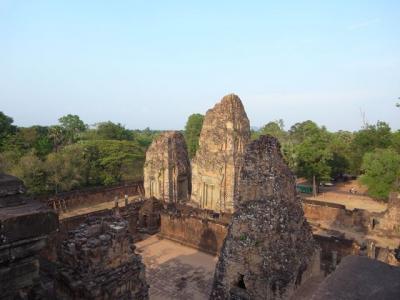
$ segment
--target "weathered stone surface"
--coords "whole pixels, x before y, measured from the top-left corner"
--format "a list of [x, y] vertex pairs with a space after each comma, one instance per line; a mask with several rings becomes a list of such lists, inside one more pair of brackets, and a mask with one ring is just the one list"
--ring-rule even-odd
[[141, 232], [150, 233], [148, 234], [153, 234], [159, 231], [161, 222], [160, 214], [163, 209], [163, 203], [152, 196], [151, 198], [143, 200], [143, 205], [139, 208], [138, 226]]
[[345, 300], [361, 299], [366, 300], [385, 299], [389, 300], [400, 299], [400, 268], [391, 266], [381, 262], [364, 257], [356, 256], [346, 256], [338, 267], [319, 287], [311, 299], [314, 300], [334, 300], [338, 299]]
[[226, 235], [228, 226], [231, 216], [230, 214], [221, 214], [206, 210], [183, 205], [169, 204], [167, 208], [162, 211], [161, 216], [161, 225], [159, 236], [166, 238], [211, 254], [216, 255], [219, 253]]
[[23, 195], [25, 188], [21, 180], [12, 176], [0, 174], [0, 299], [33, 299], [37, 298], [40, 291], [39, 270], [39, 264], [38, 255], [39, 251], [45, 247], [47, 235], [53, 232], [58, 228], [58, 218], [56, 214], [42, 204]]
[[57, 299], [148, 299], [148, 288], [145, 278], [145, 268], [141, 260], [140, 255], [136, 254], [133, 239], [128, 230], [128, 221], [111, 216], [102, 218], [90, 218], [77, 229], [70, 232], [69, 237], [61, 246], [59, 257], [60, 265], [56, 283]]
[[389, 198], [388, 207], [382, 218], [379, 220], [378, 229], [386, 231], [391, 235], [400, 236], [400, 194], [398, 193], [391, 193]]
[[3, 196], [11, 195], [20, 194], [25, 192], [25, 188], [22, 181], [16, 177], [6, 174], [1, 174], [0, 172], [0, 197], [5, 197]]
[[235, 204], [237, 209], [233, 216], [216, 268], [211, 299], [284, 299], [291, 296], [296, 287], [312, 275], [319, 272], [319, 250], [313, 239], [310, 227], [305, 219], [300, 201], [297, 197], [295, 187], [295, 179], [282, 157], [279, 144], [275, 138], [268, 136], [263, 136], [249, 144], [244, 155], [237, 191], [235, 195]]
[[211, 209], [218, 212], [233, 212], [234, 209], [233, 200], [238, 178], [240, 161], [245, 148], [250, 139], [250, 128], [249, 121], [240, 98], [234, 94], [226, 95], [213, 109], [208, 110], [205, 116], [199, 142], [199, 148], [192, 162], [192, 202], [197, 206], [201, 208]]
[[191, 191], [191, 174], [190, 163], [184, 138], [182, 134], [178, 132], [170, 131], [162, 134], [155, 139], [149, 148], [146, 153], [146, 160], [144, 168], [144, 185], [146, 197], [155, 197], [160, 200], [168, 202], [185, 202], [189, 199]]

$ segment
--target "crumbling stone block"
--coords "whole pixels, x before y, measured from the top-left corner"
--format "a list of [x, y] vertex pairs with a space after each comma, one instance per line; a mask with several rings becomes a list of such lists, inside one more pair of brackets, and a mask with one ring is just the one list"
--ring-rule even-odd
[[249, 121], [240, 98], [234, 94], [226, 95], [213, 109], [208, 110], [205, 116], [199, 142], [199, 148], [192, 162], [192, 201], [194, 205], [201, 208], [210, 209], [219, 212], [233, 212], [234, 208], [233, 201], [235, 191], [239, 172], [240, 161], [245, 148], [250, 139], [250, 128]]
[[314, 274], [319, 272], [319, 248], [313, 239], [311, 230], [304, 216], [301, 204], [296, 194], [294, 177], [290, 170], [283, 160], [277, 140], [270, 136], [263, 136], [249, 144], [244, 155], [235, 200], [236, 211], [233, 216], [227, 234], [216, 268], [211, 299], [285, 299], [291, 296], [298, 285]]
[[145, 268], [140, 256], [134, 250], [133, 238], [129, 232], [128, 222], [120, 218], [111, 216], [102, 218], [89, 218], [75, 230], [69, 232], [69, 238], [62, 243], [59, 255], [59, 268], [56, 283], [56, 291], [58, 299], [94, 299], [98, 300], [115, 299], [148, 299], [148, 286], [145, 279]]
[[155, 139], [149, 148], [146, 153], [146, 160], [144, 168], [144, 185], [146, 198], [153, 197], [166, 202], [185, 202], [189, 200], [191, 191], [191, 173], [190, 162], [187, 151], [186, 143], [182, 134], [174, 131], [170, 131], [162, 134]]

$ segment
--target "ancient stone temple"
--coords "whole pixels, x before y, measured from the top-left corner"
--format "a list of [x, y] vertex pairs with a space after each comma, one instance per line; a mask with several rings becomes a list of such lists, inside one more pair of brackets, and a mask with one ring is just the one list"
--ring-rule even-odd
[[249, 144], [244, 155], [235, 201], [236, 209], [229, 226], [228, 233], [221, 251], [216, 268], [211, 299], [286, 299], [292, 296], [296, 287], [310, 277], [319, 273], [319, 249], [313, 239], [310, 227], [305, 219], [300, 201], [297, 197], [295, 187], [295, 179], [282, 157], [279, 144], [276, 139], [270, 136], [263, 136]]
[[190, 163], [184, 138], [182, 134], [178, 132], [170, 131], [162, 134], [155, 139], [149, 148], [146, 153], [146, 160], [144, 168], [144, 185], [146, 197], [153, 197], [168, 202], [185, 202], [189, 199], [191, 191], [191, 174]]
[[213, 210], [219, 212], [233, 212], [234, 208], [233, 203], [233, 199], [239, 171], [239, 163], [243, 154], [246, 145], [250, 139], [250, 128], [249, 121], [240, 98], [234, 94], [226, 95], [213, 109], [208, 110], [205, 116], [199, 142], [199, 148], [192, 162], [192, 202], [199, 207]]
[[133, 239], [128, 229], [128, 222], [120, 218], [111, 216], [90, 218], [77, 229], [69, 232], [69, 238], [62, 243], [59, 256], [59, 270], [56, 282], [56, 289], [57, 299], [94, 299], [98, 300], [115, 299], [148, 299], [148, 286], [145, 279], [145, 268], [140, 256], [136, 254]]
[[378, 227], [379, 229], [388, 231], [391, 235], [400, 236], [400, 194], [395, 192], [392, 192], [389, 197], [388, 206], [388, 207], [382, 218], [379, 221]]
[[40, 299], [43, 291], [40, 284], [39, 271], [39, 251], [45, 247], [47, 236], [58, 229], [58, 216], [48, 208], [39, 202], [35, 201], [24, 195], [25, 188], [21, 180], [15, 177], [3, 174], [0, 174], [0, 299]]

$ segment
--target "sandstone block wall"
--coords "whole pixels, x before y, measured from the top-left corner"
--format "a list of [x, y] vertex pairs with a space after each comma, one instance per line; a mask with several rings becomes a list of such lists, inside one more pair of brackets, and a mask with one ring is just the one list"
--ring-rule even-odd
[[213, 290], [210, 299], [282, 299], [289, 298], [298, 286], [310, 277], [319, 273], [320, 262], [319, 257], [319, 248], [313, 238], [311, 230], [305, 218], [300, 201], [296, 194], [294, 177], [282, 157], [279, 144], [275, 138], [268, 136], [264, 136], [249, 144], [244, 155], [243, 162], [240, 173], [238, 190], [235, 196], [237, 209], [232, 218], [224, 244], [220, 254], [215, 272]]
[[185, 202], [189, 200], [191, 191], [191, 172], [190, 163], [184, 138], [182, 134], [178, 132], [170, 131], [162, 134], [155, 139], [149, 148], [146, 153], [146, 160], [144, 168], [144, 185], [146, 197], [153, 197], [166, 202]]
[[379, 223], [376, 229], [390, 234], [394, 236], [400, 237], [400, 193], [391, 193], [389, 198], [388, 207], [387, 209], [381, 218], [379, 218]]
[[192, 162], [192, 201], [194, 205], [201, 208], [210, 209], [219, 212], [233, 212], [234, 208], [233, 200], [238, 178], [240, 162], [245, 148], [250, 139], [250, 128], [249, 121], [240, 98], [237, 95], [231, 94], [226, 96], [212, 109], [208, 110], [205, 116], [199, 142], [199, 148]]
[[90, 188], [58, 194], [50, 197], [37, 199], [39, 200], [60, 213], [82, 207], [113, 201], [115, 197], [122, 198], [127, 194], [129, 197], [143, 194], [143, 184], [142, 180], [137, 182], [133, 182], [122, 186], [108, 187], [100, 187]]
[[200, 250], [213, 255], [217, 255], [220, 251], [227, 232], [227, 224], [226, 220], [209, 216], [194, 209], [181, 209], [171, 209], [164, 211], [161, 215], [161, 221], [160, 236]]
[[371, 215], [368, 211], [360, 209], [349, 210], [343, 205], [332, 203], [321, 202], [323, 201], [302, 199], [302, 203], [305, 216], [310, 223], [323, 224], [327, 226], [331, 226], [347, 228], [352, 228], [350, 229], [366, 233], [370, 229], [371, 223]]

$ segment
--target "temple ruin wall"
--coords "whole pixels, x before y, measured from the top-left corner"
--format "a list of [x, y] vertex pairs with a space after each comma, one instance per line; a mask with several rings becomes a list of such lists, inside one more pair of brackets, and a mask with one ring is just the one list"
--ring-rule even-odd
[[161, 226], [159, 236], [165, 238], [178, 242], [182, 244], [205, 252], [216, 256], [219, 253], [227, 233], [227, 223], [216, 220], [205, 219], [197, 216], [177, 216], [167, 213], [161, 213]]
[[129, 197], [143, 194], [144, 189], [142, 180], [135, 182], [120, 186], [110, 187], [98, 187], [62, 193], [48, 197], [42, 197], [38, 199], [42, 202], [47, 203], [48, 206], [59, 212], [76, 209], [81, 207], [85, 207], [113, 201], [115, 197], [122, 198], [127, 194]]
[[327, 225], [331, 225], [341, 227], [346, 227], [353, 228], [359, 231], [366, 232], [369, 230], [370, 224], [370, 214], [368, 211], [360, 209], [349, 210], [343, 205], [313, 200], [302, 199], [303, 209], [308, 222], [313, 223], [323, 223]]

